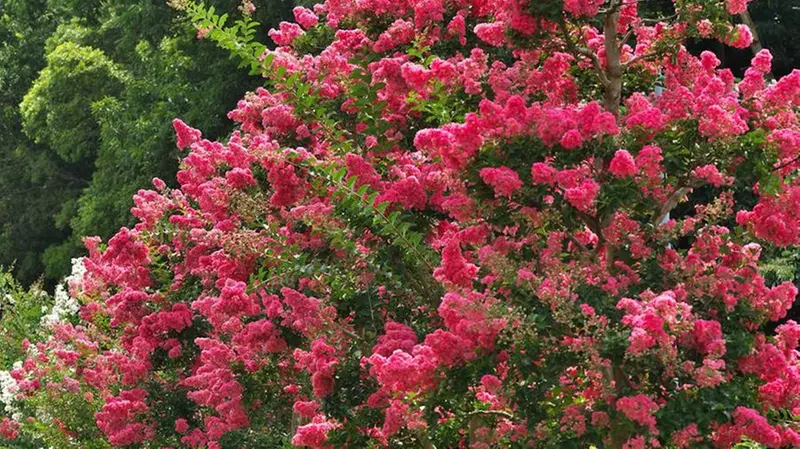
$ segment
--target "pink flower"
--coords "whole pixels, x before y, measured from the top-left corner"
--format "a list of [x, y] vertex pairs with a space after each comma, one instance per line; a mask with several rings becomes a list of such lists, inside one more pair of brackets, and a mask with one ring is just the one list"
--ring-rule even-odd
[[12, 420], [7, 417], [3, 417], [0, 423], [0, 437], [6, 440], [13, 440], [17, 438], [19, 433], [20, 424]]
[[762, 49], [754, 56], [751, 62], [751, 66], [760, 72], [765, 74], [770, 72], [773, 58], [769, 50], [765, 49]]
[[534, 183], [538, 184], [555, 185], [558, 171], [547, 163], [537, 162], [532, 165], [531, 170], [531, 176]]
[[727, 9], [729, 14], [734, 15], [742, 13], [747, 10], [747, 3], [752, 0], [726, 0]]
[[692, 335], [698, 352], [704, 355], [722, 356], [726, 353], [725, 342], [721, 329], [721, 325], [718, 321], [708, 320], [695, 320]]
[[721, 62], [717, 56], [712, 51], [705, 51], [701, 52], [700, 59], [702, 65], [704, 69], [710, 73], [713, 73], [715, 69], [721, 65]]
[[293, 406], [293, 410], [300, 416], [308, 419], [312, 418], [317, 415], [319, 406], [317, 402], [313, 401], [296, 401]]
[[118, 396], [108, 399], [102, 409], [95, 416], [97, 426], [103, 431], [112, 445], [117, 446], [123, 446], [141, 443], [154, 437], [154, 429], [140, 420], [150, 409], [144, 401], [147, 396], [146, 390], [138, 389], [134, 390], [121, 391]]
[[733, 178], [726, 176], [719, 172], [716, 166], [710, 164], [704, 166], [698, 167], [692, 170], [692, 176], [709, 184], [719, 187], [725, 185], [729, 185], [733, 182]]
[[720, 359], [709, 359], [707, 358], [703, 360], [703, 365], [695, 371], [694, 376], [698, 386], [712, 388], [717, 386], [724, 382], [725, 380], [724, 370], [726, 366], [725, 361]]
[[401, 67], [401, 73], [403, 78], [411, 88], [417, 91], [424, 91], [426, 85], [431, 77], [431, 71], [417, 64], [406, 62]]
[[655, 428], [656, 421], [653, 415], [660, 407], [654, 401], [644, 394], [638, 394], [638, 395], [620, 398], [616, 402], [616, 409], [622, 413], [631, 420], [642, 426], [648, 427], [652, 429]]
[[318, 18], [316, 14], [312, 11], [302, 6], [298, 6], [293, 9], [293, 14], [296, 21], [301, 26], [306, 29], [314, 27], [318, 22]]
[[274, 194], [270, 198], [270, 202], [273, 206], [280, 207], [290, 206], [299, 200], [303, 195], [301, 179], [296, 175], [294, 166], [288, 164], [284, 165], [280, 165], [276, 164], [270, 169], [267, 177], [274, 190]]
[[294, 350], [294, 356], [299, 366], [305, 368], [312, 376], [312, 386], [315, 396], [322, 398], [328, 396], [333, 392], [335, 381], [334, 377], [335, 369], [339, 362], [336, 356], [336, 350], [325, 342], [324, 338], [318, 338], [312, 343], [310, 352], [303, 351], [299, 349]]
[[443, 19], [443, 15], [445, 8], [442, 0], [420, 0], [414, 6], [414, 17], [415, 27], [418, 29], [422, 29], [429, 24], [441, 21]]
[[596, 199], [600, 192], [600, 185], [592, 179], [585, 179], [579, 186], [565, 189], [564, 196], [571, 205], [582, 212], [590, 212], [594, 207]]
[[417, 338], [415, 332], [410, 327], [389, 320], [384, 326], [384, 334], [378, 338], [378, 343], [373, 348], [373, 353], [379, 354], [388, 357], [396, 350], [400, 349], [406, 352], [411, 353], [417, 342]]
[[575, 16], [585, 16], [592, 17], [598, 14], [600, 6], [604, 3], [604, 0], [565, 0], [563, 4], [564, 11], [565, 11]]
[[410, 210], [415, 209], [424, 209], [428, 199], [424, 188], [416, 176], [410, 176], [392, 183], [389, 187], [378, 199], [378, 202], [387, 202], [397, 203]]
[[566, 149], [573, 149], [580, 148], [583, 144], [583, 138], [578, 130], [573, 129], [566, 132], [561, 138], [560, 145]]
[[517, 172], [507, 167], [487, 168], [481, 169], [480, 174], [481, 179], [487, 184], [493, 188], [496, 196], [504, 196], [510, 198], [515, 191], [522, 187], [522, 183]]
[[202, 133], [198, 130], [190, 127], [181, 120], [177, 118], [173, 120], [173, 126], [177, 136], [177, 146], [179, 149], [183, 149], [200, 140]]
[[295, 23], [285, 22], [281, 22], [279, 25], [279, 30], [270, 29], [268, 33], [269, 37], [279, 46], [288, 46], [298, 37], [304, 33], [301, 27]]
[[291, 443], [296, 446], [304, 446], [313, 449], [323, 449], [327, 448], [328, 434], [332, 431], [342, 426], [332, 421], [328, 421], [323, 416], [317, 416], [311, 423], [304, 425], [298, 427], [295, 434], [292, 438]]
[[442, 255], [441, 265], [434, 270], [434, 277], [441, 282], [451, 283], [458, 286], [467, 287], [471, 285], [476, 276], [478, 271], [478, 267], [466, 261], [462, 254], [459, 242], [452, 238], [446, 245], [443, 250]]
[[644, 436], [639, 435], [629, 439], [623, 444], [622, 449], [646, 449], [646, 441]]
[[617, 150], [609, 166], [609, 170], [615, 177], [620, 178], [629, 177], [635, 175], [637, 172], [636, 164], [631, 154], [625, 150]]
[[157, 190], [162, 191], [166, 189], [166, 183], [158, 177], [154, 177], [152, 180], [152, 183]]
[[697, 424], [693, 423], [675, 432], [671, 436], [671, 442], [679, 449], [684, 449], [691, 446], [694, 443], [702, 441], [702, 436], [699, 435]]
[[489, 23], [481, 23], [475, 26], [474, 31], [478, 38], [492, 46], [499, 47], [505, 42], [505, 23], [501, 21]]
[[447, 34], [453, 37], [457, 37], [461, 45], [466, 45], [466, 26], [464, 16], [458, 13], [451, 21], [447, 26]]
[[175, 421], [175, 431], [178, 433], [183, 434], [187, 432], [189, 428], [189, 426], [187, 420], [182, 418], [180, 418]]
[[412, 41], [415, 35], [415, 29], [413, 23], [400, 19], [398, 19], [384, 32], [380, 35], [378, 39], [373, 45], [372, 50], [378, 53], [382, 53], [390, 50], [398, 46], [406, 44]]
[[747, 25], [743, 24], [738, 24], [730, 33], [726, 39], [726, 43], [736, 48], [746, 48], [751, 45], [753, 40], [753, 36], [751, 31]]
[[234, 188], [241, 189], [257, 184], [257, 182], [249, 169], [237, 167], [226, 173], [226, 179], [229, 185]]
[[425, 345], [416, 345], [412, 353], [408, 353], [401, 350], [395, 350], [388, 358], [376, 353], [361, 362], [370, 365], [369, 374], [374, 377], [383, 388], [392, 393], [424, 392], [434, 387], [438, 383], [435, 374], [439, 361], [431, 348]]
[[741, 430], [744, 435], [756, 442], [771, 447], [781, 447], [781, 436], [772, 425], [770, 425], [766, 418], [759, 414], [756, 410], [744, 407], [737, 407], [733, 413], [734, 422]]
[[707, 19], [703, 19], [696, 24], [699, 33], [701, 37], [706, 38], [710, 37], [713, 33], [713, 25], [711, 21]]

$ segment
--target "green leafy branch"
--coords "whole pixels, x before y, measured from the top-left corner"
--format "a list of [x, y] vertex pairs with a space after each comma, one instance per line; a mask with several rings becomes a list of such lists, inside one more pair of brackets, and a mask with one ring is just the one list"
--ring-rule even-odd
[[231, 57], [238, 57], [241, 61], [238, 67], [243, 68], [250, 67], [250, 75], [259, 75], [264, 73], [271, 64], [271, 58], [261, 59], [267, 47], [263, 44], [254, 40], [257, 28], [261, 24], [246, 15], [241, 19], [234, 22], [232, 26], [226, 27], [229, 18], [228, 14], [217, 15], [214, 6], [206, 7], [204, 3], [189, 2], [186, 9], [192, 23], [200, 30], [208, 30], [207, 37], [216, 42], [218, 46], [231, 52]]
[[424, 237], [421, 233], [411, 230], [411, 224], [402, 220], [400, 211], [387, 212], [390, 202], [377, 202], [380, 193], [371, 190], [367, 184], [356, 188], [358, 177], [352, 176], [345, 181], [347, 170], [343, 168], [336, 170], [326, 169], [324, 175], [329, 179], [336, 190], [332, 196], [343, 207], [347, 210], [361, 215], [366, 211], [371, 216], [374, 229], [383, 237], [407, 250], [409, 255], [413, 255], [413, 262], [423, 264], [431, 274], [434, 269], [430, 251], [422, 245]]

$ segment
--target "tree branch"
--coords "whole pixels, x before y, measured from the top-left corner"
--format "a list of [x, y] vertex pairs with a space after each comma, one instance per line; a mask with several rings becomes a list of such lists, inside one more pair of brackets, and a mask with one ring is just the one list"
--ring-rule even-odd
[[606, 64], [605, 71], [608, 82], [604, 90], [604, 106], [606, 110], [612, 113], [615, 117], [619, 117], [619, 108], [621, 103], [622, 85], [622, 76], [624, 72], [624, 67], [620, 61], [620, 50], [618, 46], [617, 26], [619, 17], [619, 8], [622, 3], [612, 0], [611, 6], [608, 12], [603, 19], [603, 26], [604, 44]]
[[562, 18], [559, 22], [559, 27], [563, 36], [563, 38], [570, 52], [575, 56], [585, 56], [591, 60], [602, 85], [605, 87], [610, 83], [603, 68], [602, 63], [596, 53], [585, 47], [578, 47], [569, 35], [569, 31], [567, 28], [566, 21]]
[[468, 416], [481, 415], [493, 415], [500, 416], [504, 417], [508, 419], [513, 419], [514, 415], [510, 413], [503, 410], [475, 410], [468, 413]]
[[670, 212], [678, 203], [680, 199], [691, 191], [691, 187], [680, 187], [672, 193], [665, 204], [661, 208], [658, 215], [654, 216], [653, 223], [654, 225], [658, 226]]
[[618, 47], [621, 52], [627, 42], [632, 36], [634, 32], [634, 30], [633, 26], [629, 26], [629, 28], [625, 35], [621, 39]]
[[623, 64], [623, 67], [627, 67], [630, 66], [636, 62], [648, 60], [652, 58], [660, 56], [662, 54], [659, 52], [652, 52], [636, 55], [627, 62]]
[[800, 160], [800, 155], [798, 155], [790, 160], [783, 163], [779, 165], [774, 167], [772, 171], [777, 171], [790, 165]]

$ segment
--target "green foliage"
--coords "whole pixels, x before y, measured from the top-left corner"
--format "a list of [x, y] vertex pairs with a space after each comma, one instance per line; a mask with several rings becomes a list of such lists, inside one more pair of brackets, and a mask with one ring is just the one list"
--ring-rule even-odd
[[250, 75], [260, 75], [262, 71], [262, 63], [260, 59], [267, 47], [254, 39], [260, 23], [252, 20], [250, 16], [246, 15], [240, 20], [235, 21], [231, 26], [227, 27], [229, 14], [216, 15], [214, 6], [206, 7], [204, 3], [197, 4], [190, 1], [188, 12], [193, 23], [201, 30], [207, 30], [209, 38], [216, 42], [218, 46], [230, 52], [231, 56], [241, 59], [239, 68], [250, 67]]
[[125, 75], [101, 50], [82, 46], [69, 41], [59, 45], [47, 55], [47, 65], [24, 98], [20, 106], [25, 132], [38, 144], [46, 145], [66, 162], [80, 162], [95, 155], [97, 150], [99, 134], [97, 123], [93, 116], [93, 104], [107, 96], [117, 95], [123, 86]]
[[422, 268], [428, 272], [432, 272], [436, 255], [431, 253], [429, 249], [423, 245], [425, 235], [411, 230], [413, 223], [403, 220], [401, 211], [386, 212], [391, 203], [385, 202], [378, 203], [378, 192], [371, 192], [368, 185], [357, 186], [358, 177], [353, 176], [345, 180], [346, 169], [341, 169], [326, 175], [331, 184], [338, 187], [333, 197], [339, 207], [354, 217], [368, 217], [364, 227], [376, 231], [387, 240], [390, 244], [399, 246], [404, 257], [412, 264], [422, 264]]
[[40, 322], [45, 310], [52, 305], [52, 300], [40, 285], [34, 285], [27, 289], [21, 286], [6, 269], [0, 267], [0, 370], [8, 370], [13, 363], [24, 358], [22, 347], [23, 340], [27, 339], [32, 342], [40, 341], [45, 335], [40, 326]]
[[[112, 2], [75, 0], [0, 0], [0, 127], [0, 264], [13, 266], [16, 277], [26, 285], [43, 275], [48, 285], [68, 272], [70, 259], [82, 253], [82, 235], [110, 236], [118, 227], [131, 225], [132, 196], [140, 189], [149, 187], [152, 178], [174, 179], [178, 157], [170, 121], [177, 116], [206, 132], [206, 137], [217, 139], [231, 132], [226, 114], [245, 92], [259, 86], [259, 80], [235, 69], [236, 63], [225, 58], [228, 52], [217, 48], [212, 42], [197, 41], [194, 27], [164, 1], [126, 0]], [[243, 18], [250, 40], [262, 39], [271, 25], [291, 17], [292, 0], [280, 0], [260, 6], [252, 18]], [[212, 0], [208, 6], [235, 11], [237, 0]]]

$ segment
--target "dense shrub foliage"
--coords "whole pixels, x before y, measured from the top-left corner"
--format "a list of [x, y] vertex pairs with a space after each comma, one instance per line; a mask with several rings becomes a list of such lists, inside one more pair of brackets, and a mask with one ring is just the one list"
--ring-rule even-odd
[[800, 186], [795, 175], [800, 165], [800, 70], [767, 84], [772, 55], [761, 50], [740, 81], [709, 51], [695, 58], [680, 45], [687, 37], [711, 37], [743, 49], [752, 43], [749, 29], [730, 20], [746, 8], [746, 1], [682, 0], [662, 22], [639, 16], [636, 1], [330, 0], [312, 9], [294, 8], [296, 23], [282, 23], [268, 34], [279, 47], [270, 51], [254, 40], [251, 20], [234, 21], [201, 6], [182, 3], [201, 31], [266, 78], [266, 87], [247, 95], [228, 116], [239, 125], [227, 143], [204, 140], [200, 131], [176, 119], [177, 146], [185, 151], [174, 189], [159, 179], [135, 196], [136, 227], [122, 229], [106, 243], [87, 238], [88, 257], [78, 263], [68, 289], [81, 306], [77, 316], [46, 323], [53, 335], [39, 343], [22, 342], [27, 359], [10, 372], [10, 415], [0, 423], [0, 434], [9, 439], [39, 438], [53, 447], [362, 448], [647, 448], [730, 447], [746, 439], [773, 448], [800, 446], [800, 325], [789, 320], [767, 335], [765, 327], [785, 317], [798, 292], [792, 282], [771, 282], [759, 269], [800, 241]]

